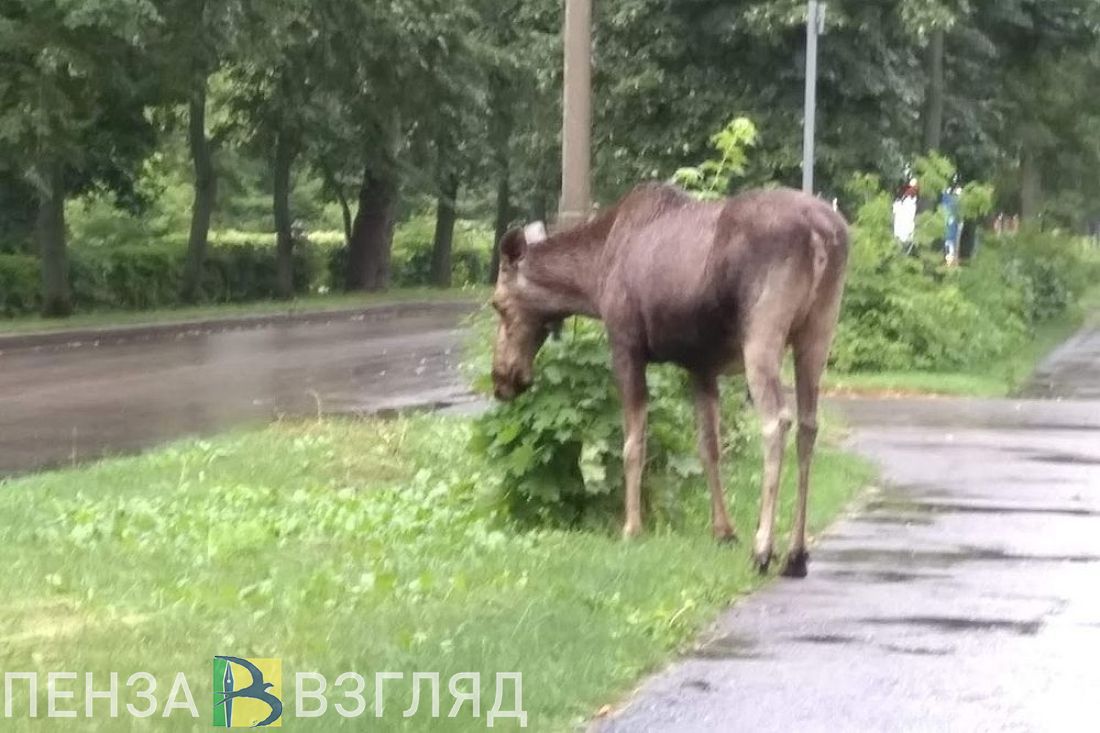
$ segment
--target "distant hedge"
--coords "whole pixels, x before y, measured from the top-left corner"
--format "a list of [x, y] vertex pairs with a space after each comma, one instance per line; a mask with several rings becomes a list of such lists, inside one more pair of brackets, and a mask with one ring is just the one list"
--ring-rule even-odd
[[[140, 243], [82, 246], [76, 242], [69, 251], [70, 276], [74, 305], [77, 310], [118, 309], [135, 310], [178, 306], [186, 257], [186, 243], [181, 238]], [[241, 302], [274, 298], [276, 291], [276, 256], [274, 234], [233, 231], [213, 232], [204, 270], [203, 291], [209, 302]], [[342, 290], [347, 256], [341, 232], [311, 232], [307, 241], [295, 247], [295, 291], [300, 294]], [[397, 288], [428, 285], [434, 217], [422, 214], [403, 224], [396, 232], [391, 264], [391, 284]], [[0, 254], [0, 315], [11, 316], [36, 312], [40, 305], [40, 272], [37, 258], [30, 255]], [[456, 224], [453, 258], [453, 284], [457, 286], [487, 281], [491, 236], [486, 228], [474, 222], [461, 221]]]
[[[70, 279], [74, 305], [78, 310], [115, 309], [146, 309], [179, 305], [187, 247], [173, 243], [155, 243], [139, 246], [73, 248], [69, 253]], [[275, 248], [262, 245], [211, 246], [204, 267], [203, 289], [206, 299], [212, 302], [239, 302], [271, 298], [276, 294]], [[0, 255], [0, 312], [8, 316], [38, 311], [40, 303], [40, 276], [37, 258], [29, 255]], [[301, 293], [309, 292], [324, 272], [322, 252], [308, 246], [296, 248], [295, 257], [295, 291]]]

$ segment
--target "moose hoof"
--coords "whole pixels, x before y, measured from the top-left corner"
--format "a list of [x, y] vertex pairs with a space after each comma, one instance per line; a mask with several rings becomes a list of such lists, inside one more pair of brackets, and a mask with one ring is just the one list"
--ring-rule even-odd
[[764, 575], [768, 572], [772, 559], [772, 554], [771, 550], [762, 552], [758, 551], [754, 553], [754, 564], [759, 574]]
[[802, 550], [788, 555], [782, 571], [782, 576], [790, 578], [805, 578], [808, 573], [808, 566], [809, 554], [804, 550]]
[[736, 545], [739, 543], [739, 539], [733, 529], [727, 527], [725, 528], [718, 528], [714, 529], [714, 537], [716, 542], [721, 545]]
[[625, 525], [622, 532], [622, 537], [624, 541], [630, 541], [639, 538], [642, 533], [642, 527], [635, 525]]

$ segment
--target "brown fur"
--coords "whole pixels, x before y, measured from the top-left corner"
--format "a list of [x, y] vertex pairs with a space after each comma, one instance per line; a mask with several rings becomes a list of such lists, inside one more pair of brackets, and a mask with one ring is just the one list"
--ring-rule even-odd
[[799, 498], [787, 571], [805, 574], [805, 506], [816, 421], [818, 386], [837, 320], [847, 257], [847, 223], [820, 199], [789, 189], [756, 191], [720, 201], [700, 202], [671, 186], [646, 183], [589, 223], [538, 242], [527, 242], [523, 230], [512, 230], [501, 241], [502, 261], [493, 303], [501, 316], [492, 368], [497, 398], [510, 399], [531, 385], [534, 356], [556, 321], [577, 313], [603, 320], [610, 339], [615, 374], [624, 403], [627, 492], [625, 534], [631, 536], [641, 531], [640, 484], [645, 448], [645, 364], [670, 361], [686, 368], [695, 380], [701, 454], [711, 492], [715, 535], [732, 539], [717, 467], [717, 378], [720, 373], [744, 368], [751, 395], [762, 420], [765, 459], [761, 518], [754, 551], [762, 569], [771, 560], [775, 505], [785, 437], [791, 422], [779, 383], [780, 362], [788, 344], [794, 349], [799, 415]]

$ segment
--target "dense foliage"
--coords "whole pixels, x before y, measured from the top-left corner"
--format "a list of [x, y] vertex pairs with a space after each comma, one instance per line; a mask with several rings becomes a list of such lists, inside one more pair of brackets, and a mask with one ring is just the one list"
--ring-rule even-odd
[[[854, 218], [848, 278], [831, 364], [840, 371], [924, 370], [937, 371], [971, 367], [1002, 357], [1023, 344], [1038, 324], [1062, 314], [1100, 274], [1100, 263], [1081, 238], [1029, 228], [1013, 236], [987, 236], [964, 267], [946, 267], [938, 250], [929, 246], [943, 230], [942, 218], [929, 214], [918, 226], [918, 256], [908, 254], [893, 237], [890, 218], [891, 196], [879, 191], [869, 196]], [[975, 199], [988, 198], [988, 192], [974, 191]]]
[[[241, 229], [276, 238], [276, 289], [289, 297], [294, 281], [294, 228], [341, 231], [348, 251], [335, 284], [375, 290], [408, 279], [394, 267], [394, 236], [407, 219], [432, 210], [431, 257], [414, 267], [439, 286], [449, 283], [458, 220], [480, 220], [499, 234], [515, 219], [548, 218], [558, 194], [562, 0], [398, 0], [384, 4], [337, 0], [9, 0], [0, 13], [0, 252], [40, 255], [44, 308], [61, 314], [71, 306], [68, 253], [87, 244], [71, 218], [73, 201], [126, 212], [113, 220], [120, 233], [139, 228], [188, 242], [188, 274], [200, 273], [212, 230]], [[1100, 69], [1100, 7], [1092, 0], [836, 0], [830, 3], [821, 51], [819, 189], [839, 196], [854, 171], [873, 171], [892, 187], [917, 155], [936, 149], [956, 160], [963, 177], [997, 184], [996, 208], [1078, 231], [1100, 214], [1100, 100], [1090, 86]], [[799, 179], [805, 4], [802, 0], [609, 0], [595, 4], [594, 184], [598, 201], [608, 202], [642, 179], [662, 178], [700, 158], [713, 131], [737, 114], [756, 122], [755, 155], [714, 182], [716, 193], [766, 182], [795, 183]], [[190, 282], [181, 296], [221, 298]]]
[[[586, 319], [573, 319], [559, 340], [545, 344], [536, 361], [537, 379], [531, 389], [509, 404], [500, 405], [478, 420], [471, 448], [496, 469], [512, 515], [523, 520], [553, 523], [600, 522], [620, 515], [623, 435], [621, 408], [611, 374], [609, 351], [602, 324]], [[685, 373], [671, 366], [652, 366], [647, 375], [650, 397], [646, 490], [646, 502], [659, 521], [673, 519], [682, 508], [681, 491], [705, 492], [696, 446], [693, 404]], [[743, 409], [745, 389], [727, 385], [722, 406], [722, 445], [727, 457], [740, 453], [747, 441]], [[474, 362], [481, 374], [486, 352], [485, 348]]]

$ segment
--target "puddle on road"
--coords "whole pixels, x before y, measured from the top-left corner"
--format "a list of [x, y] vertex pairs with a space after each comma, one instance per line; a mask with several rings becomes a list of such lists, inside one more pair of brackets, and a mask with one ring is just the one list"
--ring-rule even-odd
[[939, 648], [899, 645], [897, 644], [881, 644], [877, 646], [882, 650], [899, 654], [922, 656], [947, 656], [953, 654], [954, 650], [950, 648]]
[[824, 645], [846, 645], [860, 642], [855, 637], [838, 634], [808, 634], [791, 637], [793, 641]]
[[1100, 555], [1079, 554], [1075, 555], [1040, 555], [1009, 552], [992, 548], [962, 546], [952, 551], [932, 551], [862, 548], [836, 549], [819, 549], [816, 554], [819, 560], [841, 563], [855, 563], [912, 566], [919, 565], [944, 568], [967, 562], [1068, 563], [1100, 563]]
[[1042, 627], [1042, 620], [1023, 621], [995, 618], [966, 618], [949, 616], [915, 615], [889, 618], [872, 617], [859, 619], [860, 623], [888, 626], [897, 625], [919, 627], [934, 631], [961, 633], [976, 631], [1007, 631], [1023, 636], [1034, 636]]
[[906, 583], [923, 580], [940, 580], [949, 579], [951, 575], [944, 573], [913, 573], [897, 571], [869, 571], [837, 570], [823, 572], [825, 576], [829, 577], [856, 581], [860, 583], [870, 582], [887, 584], [896, 583]]
[[694, 659], [711, 660], [752, 659], [761, 659], [766, 657], [758, 651], [755, 641], [746, 638], [733, 635], [728, 635], [713, 639], [692, 650], [687, 656]]
[[933, 524], [933, 520], [927, 517], [918, 515], [892, 514], [868, 514], [855, 517], [855, 521], [865, 524], [896, 525], [906, 526], [915, 525], [929, 525]]
[[702, 692], [710, 692], [714, 689], [714, 685], [703, 679], [694, 678], [684, 681], [681, 687], [696, 690]]
[[793, 641], [829, 646], [847, 646], [854, 645], [873, 646], [890, 653], [921, 656], [945, 656], [954, 653], [954, 648], [940, 648], [925, 646], [890, 643], [880, 643], [870, 644], [853, 636], [838, 634], [809, 634], [791, 637], [789, 638]]
[[[1008, 515], [1029, 514], [1075, 516], [1100, 516], [1100, 511], [1082, 507], [1064, 507], [976, 504], [944, 501], [924, 502], [891, 498], [883, 498], [870, 500], [865, 507], [871, 512], [908, 512], [922, 514], [975, 514]], [[879, 521], [886, 524], [891, 522], [883, 520], [910, 520], [904, 515], [885, 514], [876, 520], [876, 515], [872, 514], [862, 520]]]
[[1084, 466], [1093, 465], [1100, 465], [1100, 458], [1069, 453], [1059, 452], [1047, 452], [1019, 451], [1027, 460], [1045, 463], [1049, 463], [1063, 465], [1080, 465]]

